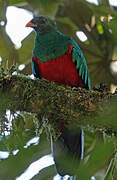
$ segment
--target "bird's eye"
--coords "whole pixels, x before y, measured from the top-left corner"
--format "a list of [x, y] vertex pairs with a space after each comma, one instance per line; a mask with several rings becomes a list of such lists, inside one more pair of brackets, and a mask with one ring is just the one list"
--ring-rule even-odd
[[46, 19], [42, 17], [40, 17], [40, 23], [42, 24], [46, 23]]
[[44, 20], [43, 18], [40, 23], [43, 24], [46, 22], [45, 18]]

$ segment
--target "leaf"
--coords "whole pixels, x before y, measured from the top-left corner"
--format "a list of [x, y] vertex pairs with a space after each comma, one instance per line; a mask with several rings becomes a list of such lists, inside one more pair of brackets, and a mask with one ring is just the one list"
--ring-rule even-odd
[[108, 35], [112, 40], [113, 42], [117, 43], [117, 35], [116, 37], [117, 33], [117, 17], [113, 18], [108, 24], [108, 28], [107, 26], [109, 33], [108, 31]]
[[24, 2], [26, 2], [26, 0], [7, 0], [9, 1], [9, 5], [14, 5]]
[[45, 168], [40, 171], [39, 174], [32, 178], [32, 180], [37, 180], [41, 179], [44, 180], [42, 179], [52, 180], [55, 175], [57, 174], [56, 170], [55, 165], [51, 165], [51, 166]]
[[108, 168], [107, 170], [106, 177], [105, 175], [104, 180], [112, 180], [114, 176], [114, 172], [116, 167], [117, 162], [116, 159], [116, 153], [114, 157], [115, 158], [112, 158]]
[[44, 15], [52, 17], [54, 17], [58, 9], [59, 5], [64, 0], [53, 0], [55, 1], [51, 0], [32, 0], [34, 1], [30, 0], [27, 0], [27, 1], [33, 8], [37, 10], [38, 8], [39, 12], [39, 15]]
[[102, 143], [98, 143], [98, 144], [95, 148], [90, 154], [90, 156], [88, 160], [87, 159], [86, 163], [82, 164], [81, 165], [78, 171], [78, 175], [79, 175], [81, 180], [86, 180], [91, 178], [91, 176], [92, 176], [98, 171], [105, 166], [105, 165], [108, 161], [114, 150], [114, 148], [112, 147], [114, 147], [112, 142], [104, 144]]

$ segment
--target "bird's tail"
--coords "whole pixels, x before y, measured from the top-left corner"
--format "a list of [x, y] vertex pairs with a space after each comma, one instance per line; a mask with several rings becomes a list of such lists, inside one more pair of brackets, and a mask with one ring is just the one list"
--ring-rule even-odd
[[65, 128], [59, 138], [53, 144], [53, 139], [51, 142], [54, 159], [57, 171], [61, 176], [70, 175], [74, 177], [78, 169], [79, 165], [81, 159], [83, 159], [84, 149], [84, 133], [83, 129], [80, 129], [80, 128], [76, 130], [72, 129], [69, 129]]

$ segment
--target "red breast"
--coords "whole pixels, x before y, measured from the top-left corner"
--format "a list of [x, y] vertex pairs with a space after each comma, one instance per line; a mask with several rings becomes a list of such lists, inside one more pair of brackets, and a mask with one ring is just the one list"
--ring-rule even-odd
[[72, 51], [72, 45], [70, 45], [68, 52], [67, 52], [63, 55], [56, 59], [51, 59], [47, 61], [49, 62], [42, 62], [44, 63], [39, 62], [39, 61], [34, 55], [33, 59], [38, 63], [40, 74], [41, 77], [46, 79], [52, 82], [54, 82], [65, 85], [78, 87], [82, 87], [83, 85], [83, 81], [79, 75], [75, 65], [72, 60], [71, 49]]

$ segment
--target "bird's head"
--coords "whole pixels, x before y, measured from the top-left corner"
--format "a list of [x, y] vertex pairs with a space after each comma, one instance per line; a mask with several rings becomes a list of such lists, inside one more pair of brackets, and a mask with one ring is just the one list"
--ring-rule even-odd
[[52, 31], [56, 29], [57, 29], [56, 24], [54, 21], [47, 17], [43, 16], [38, 16], [40, 17], [34, 17], [31, 21], [26, 24], [26, 27], [30, 27], [34, 29], [35, 31], [41, 33], [39, 34], [44, 34]]

